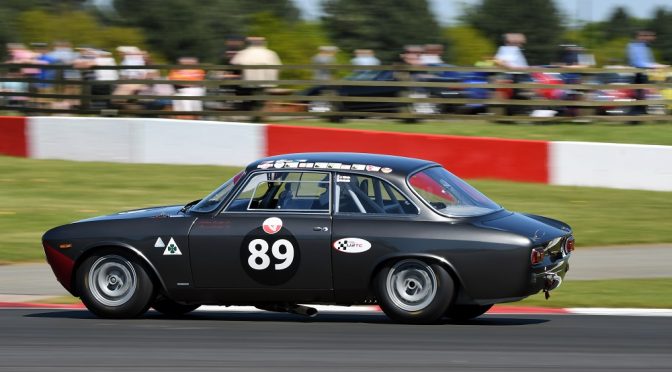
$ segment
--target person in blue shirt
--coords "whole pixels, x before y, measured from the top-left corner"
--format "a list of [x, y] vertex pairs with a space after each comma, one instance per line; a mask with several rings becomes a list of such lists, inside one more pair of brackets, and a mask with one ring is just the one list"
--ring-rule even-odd
[[[646, 30], [642, 30], [637, 32], [635, 40], [629, 43], [627, 47], [627, 55], [629, 63], [633, 67], [643, 69], [660, 69], [670, 67], [666, 65], [656, 63], [651, 50], [649, 44], [655, 40], [656, 36], [654, 32]], [[648, 84], [648, 77], [646, 73], [641, 72], [635, 74], [634, 84]], [[629, 114], [636, 115], [643, 115], [647, 113], [647, 106], [634, 106]], [[635, 92], [635, 99], [640, 100], [646, 100], [647, 96], [647, 90], [638, 88]], [[638, 122], [634, 121], [633, 124]]]
[[637, 32], [636, 39], [628, 44], [627, 51], [628, 58], [630, 65], [637, 68], [654, 69], [666, 68], [670, 66], [660, 64], [655, 62], [653, 55], [649, 46], [649, 44], [655, 40], [656, 34], [651, 31], [642, 30]]

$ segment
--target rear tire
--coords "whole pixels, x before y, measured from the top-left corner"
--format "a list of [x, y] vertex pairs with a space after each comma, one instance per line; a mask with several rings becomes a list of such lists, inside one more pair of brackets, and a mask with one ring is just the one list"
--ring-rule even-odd
[[200, 304], [181, 304], [164, 297], [152, 303], [152, 308], [161, 313], [165, 315], [172, 316], [181, 316], [188, 313], [193, 311], [200, 307]]
[[415, 259], [404, 259], [385, 266], [379, 271], [374, 280], [376, 295], [381, 308], [387, 316], [398, 322], [420, 324], [427, 324], [436, 322], [443, 316], [451, 302], [454, 294], [454, 281], [448, 272], [441, 266], [437, 264], [431, 264]]
[[85, 259], [77, 269], [76, 278], [76, 287], [81, 296], [82, 301], [90, 312], [101, 318], [130, 318], [137, 317], [145, 313], [154, 297], [154, 286], [151, 279], [143, 265], [132, 255], [112, 250], [106, 250], [95, 254]]
[[465, 321], [473, 319], [482, 315], [488, 311], [494, 305], [453, 305], [448, 308], [445, 315], [450, 318], [457, 321]]

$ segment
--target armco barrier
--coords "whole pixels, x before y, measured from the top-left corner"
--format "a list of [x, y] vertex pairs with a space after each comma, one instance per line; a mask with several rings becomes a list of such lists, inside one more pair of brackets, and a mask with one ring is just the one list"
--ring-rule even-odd
[[423, 158], [441, 163], [462, 178], [486, 178], [567, 185], [672, 191], [672, 146], [660, 146], [572, 142], [553, 142], [416, 134], [274, 125], [264, 125], [186, 120], [123, 118], [61, 117], [0, 117], [0, 154], [45, 159], [177, 164], [207, 164], [241, 166], [261, 157], [285, 153], [315, 151], [338, 151], [371, 152]]

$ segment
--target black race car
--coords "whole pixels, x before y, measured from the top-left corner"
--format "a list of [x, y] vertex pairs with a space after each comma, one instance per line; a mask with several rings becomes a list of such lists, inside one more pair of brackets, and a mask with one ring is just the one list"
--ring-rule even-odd
[[262, 309], [313, 315], [316, 310], [299, 304], [326, 304], [349, 305], [378, 303], [387, 315], [400, 322], [431, 323], [444, 316], [462, 320], [482, 315], [495, 303], [516, 301], [540, 291], [551, 291], [560, 284], [568, 268], [568, 260], [575, 246], [570, 226], [550, 218], [507, 211], [435, 162], [409, 158], [358, 153], [304, 153], [270, 157], [254, 162], [203, 199], [184, 205], [135, 210], [80, 221], [52, 229], [42, 236], [46, 257], [59, 281], [72, 294], [80, 297], [89, 310], [101, 317], [134, 317], [143, 314], [150, 306], [160, 312], [173, 315], [185, 314], [203, 304], [222, 305], [253, 305]]

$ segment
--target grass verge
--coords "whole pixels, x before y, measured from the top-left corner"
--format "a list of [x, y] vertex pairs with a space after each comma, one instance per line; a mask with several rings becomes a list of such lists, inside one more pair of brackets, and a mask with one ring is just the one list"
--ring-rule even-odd
[[384, 131], [469, 136], [556, 141], [578, 141], [672, 145], [672, 123], [650, 123], [635, 125], [620, 123], [592, 123], [588, 124], [566, 123], [542, 124], [503, 124], [484, 121], [424, 121], [414, 124], [408, 124], [393, 120], [349, 120], [343, 123], [335, 124], [320, 120], [310, 119], [288, 119], [273, 121], [279, 124], [326, 127], [333, 128], [360, 129]]
[[[183, 204], [207, 194], [235, 173], [239, 169], [228, 167], [96, 163], [25, 159], [6, 157], [0, 158], [0, 262], [14, 262], [43, 260], [40, 237], [49, 228], [81, 219], [113, 212], [155, 205]], [[668, 217], [672, 206], [672, 193], [558, 186], [479, 180], [472, 183], [507, 209], [544, 215], [565, 221], [574, 227], [578, 246], [672, 242], [672, 220]]]
[[664, 278], [662, 279], [632, 279], [610, 280], [580, 281], [566, 281], [559, 288], [552, 292], [549, 300], [545, 300], [543, 293], [535, 295], [514, 304], [525, 306], [537, 306], [558, 308], [575, 307], [652, 308], [672, 308], [672, 278]]

